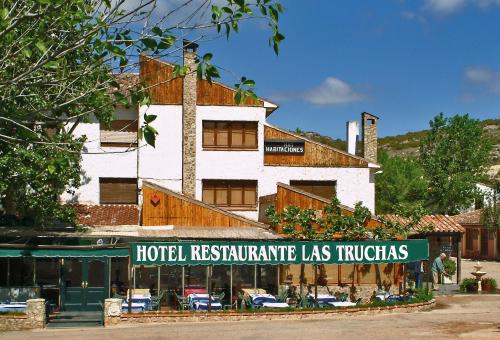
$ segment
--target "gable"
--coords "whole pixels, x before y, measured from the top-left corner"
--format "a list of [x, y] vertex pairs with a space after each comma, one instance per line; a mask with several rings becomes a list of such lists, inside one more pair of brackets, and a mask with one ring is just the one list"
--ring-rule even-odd
[[[183, 85], [182, 77], [173, 79], [173, 65], [141, 54], [140, 59], [140, 81], [148, 90], [150, 94], [152, 104], [163, 105], [182, 105]], [[246, 98], [244, 103], [238, 104], [235, 102], [234, 97], [236, 90], [217, 82], [210, 83], [204, 79], [197, 79], [197, 105], [230, 106], [241, 106], [264, 107], [264, 101], [260, 99], [256, 100], [250, 98]]]
[[318, 167], [345, 167], [366, 168], [370, 164], [367, 160], [319, 143], [307, 139], [292, 133], [267, 125], [264, 127], [265, 140], [304, 140], [304, 155], [276, 154], [264, 154], [264, 165], [275, 166]]
[[267, 225], [240, 216], [225, 210], [204, 203], [146, 181], [143, 181], [143, 190], [142, 225], [147, 226], [152, 226], [171, 225], [183, 227], [257, 227], [267, 229]]
[[[303, 209], [313, 209], [317, 211], [322, 211], [330, 202], [330, 200], [324, 198], [304, 191], [295, 187], [287, 185], [283, 183], [277, 183], [277, 189], [275, 206], [277, 213], [283, 213], [288, 206], [294, 206]], [[340, 204], [341, 211], [341, 215], [346, 216], [352, 216], [354, 209]], [[366, 226], [371, 228], [379, 225], [380, 221], [374, 216], [366, 221]], [[282, 229], [279, 225], [276, 231], [279, 233], [282, 233]]]

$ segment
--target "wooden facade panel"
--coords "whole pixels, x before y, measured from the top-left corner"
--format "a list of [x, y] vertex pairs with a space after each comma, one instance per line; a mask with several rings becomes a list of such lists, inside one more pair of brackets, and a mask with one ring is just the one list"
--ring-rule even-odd
[[[197, 105], [209, 105], [232, 106], [238, 106], [234, 98], [235, 94], [235, 90], [215, 82], [210, 83], [206, 80], [197, 79]], [[263, 107], [263, 100], [255, 100], [251, 98], [246, 98], [244, 103], [239, 105], [248, 106]]]
[[[183, 81], [181, 77], [173, 79], [173, 65], [144, 55], [140, 55], [140, 81], [148, 90], [150, 94], [152, 104], [178, 105], [182, 105], [183, 87]], [[213, 81], [211, 85], [208, 81], [199, 79], [197, 82], [197, 105], [232, 106], [237, 106], [234, 98], [235, 90]], [[265, 103], [261, 100], [255, 100], [251, 98], [246, 98], [245, 102], [239, 105], [244, 106], [250, 106], [263, 107]]]
[[236, 217], [231, 216], [219, 211], [213, 210], [201, 204], [169, 194], [160, 190], [144, 185], [143, 188], [143, 198], [142, 223], [144, 226], [167, 225], [201, 227], [238, 227], [255, 226], [250, 223]]
[[[304, 155], [291, 155], [269, 154], [264, 154], [264, 165], [291, 166], [331, 167], [367, 167], [368, 163], [366, 160], [349, 155], [329, 147], [305, 140], [304, 151]], [[265, 139], [290, 140], [299, 139], [296, 135], [269, 126], [265, 126]]]
[[[280, 213], [284, 211], [288, 206], [295, 206], [304, 209], [313, 209], [321, 211], [328, 205], [328, 200], [317, 198], [306, 194], [301, 192], [296, 191], [284, 186], [282, 184], [277, 186], [277, 190], [275, 207], [277, 212]], [[371, 219], [366, 222], [367, 227], [375, 227], [379, 225], [379, 222], [375, 219]], [[352, 211], [344, 208], [342, 208], [342, 215], [348, 216], [352, 216]], [[279, 233], [282, 233], [282, 229], [278, 226], [276, 231]]]

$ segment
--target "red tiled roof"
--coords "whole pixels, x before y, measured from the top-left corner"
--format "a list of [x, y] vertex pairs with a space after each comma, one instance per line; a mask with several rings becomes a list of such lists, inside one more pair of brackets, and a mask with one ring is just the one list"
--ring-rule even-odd
[[108, 226], [121, 225], [139, 225], [139, 209], [137, 205], [120, 204], [98, 205], [86, 205], [78, 204], [74, 205], [77, 217], [77, 223], [92, 226], [104, 225]]
[[454, 221], [462, 225], [470, 225], [475, 224], [479, 225], [482, 224], [481, 221], [481, 217], [482, 209], [472, 211], [456, 215], [451, 217]]
[[[413, 232], [418, 233], [420, 228], [425, 228], [428, 226], [432, 226], [435, 233], [464, 233], [465, 229], [459, 224], [453, 220], [450, 216], [446, 215], [424, 215], [417, 226]], [[396, 221], [402, 223], [406, 223], [407, 219], [396, 215], [386, 215], [382, 216], [385, 220], [392, 221]]]

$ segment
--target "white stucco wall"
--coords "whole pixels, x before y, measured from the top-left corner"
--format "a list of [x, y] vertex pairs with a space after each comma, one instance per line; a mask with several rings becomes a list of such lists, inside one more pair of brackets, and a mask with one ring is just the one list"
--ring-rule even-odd
[[[264, 126], [266, 112], [264, 108], [252, 107], [206, 106], [198, 106], [196, 122], [197, 127], [196, 156], [196, 198], [202, 200], [202, 179], [213, 179], [258, 180], [258, 197], [276, 193], [276, 182], [289, 184], [290, 180], [325, 180], [337, 182], [337, 196], [342, 204], [353, 207], [359, 200], [374, 213], [375, 205], [375, 189], [372, 170], [365, 168], [332, 168], [308, 167], [264, 166]], [[182, 192], [182, 105], [153, 105], [149, 107], [144, 106], [139, 109], [139, 127], [143, 124], [143, 113], [158, 115], [152, 126], [159, 131], [156, 141], [156, 147], [148, 146], [144, 140], [139, 142], [139, 151], [120, 153], [127, 148], [101, 148], [99, 140], [100, 135], [99, 122], [93, 122], [79, 125], [75, 131], [76, 136], [86, 135], [88, 140], [85, 146], [85, 152], [82, 156], [83, 179], [84, 183], [73, 198], [67, 195], [62, 198], [66, 200], [76, 200], [82, 203], [99, 203], [99, 177], [138, 177], [140, 186], [142, 179], [149, 179], [177, 192]], [[202, 120], [251, 121], [258, 121], [258, 151], [216, 151], [202, 150]], [[116, 114], [116, 119], [137, 119], [137, 111], [121, 109]], [[259, 211], [232, 211], [246, 217], [257, 220]]]
[[309, 167], [264, 166], [264, 171], [259, 182], [259, 196], [263, 196], [276, 193], [276, 183], [279, 182], [289, 184], [291, 180], [297, 180], [336, 181], [337, 185], [336, 189], [337, 197], [343, 205], [353, 207], [358, 202], [362, 202], [373, 214], [375, 209], [375, 187], [369, 168], [331, 168]]
[[[202, 180], [207, 179], [224, 179], [247, 180], [255, 180], [260, 181], [263, 171], [263, 159], [264, 125], [266, 112], [265, 108], [259, 107], [210, 106], [197, 106], [197, 121], [196, 174], [197, 181], [196, 188], [196, 198], [202, 200]], [[258, 150], [252, 151], [226, 151], [203, 150], [202, 143], [202, 124], [203, 120], [240, 121], [258, 121]], [[258, 220], [258, 211], [232, 211], [248, 218]]]
[[[80, 123], [76, 128], [74, 132], [75, 136], [87, 136], [87, 141], [84, 145], [84, 150], [82, 154], [82, 185], [76, 190], [75, 195], [63, 194], [61, 199], [66, 202], [77, 202], [85, 204], [99, 204], [99, 177], [133, 178], [137, 178], [137, 152], [134, 148], [128, 151], [126, 147], [100, 147], [100, 125], [98, 121], [94, 119], [91, 123]], [[116, 111], [115, 116], [116, 119], [122, 119], [133, 120], [137, 119], [137, 111], [133, 109], [127, 109], [123, 108]]]
[[182, 192], [182, 106], [178, 105], [152, 105], [148, 107], [142, 106], [139, 110], [139, 126], [142, 126], [144, 113], [158, 116], [151, 124], [158, 132], [156, 139], [155, 147], [147, 145], [144, 140], [140, 141], [139, 156], [139, 177], [142, 179], [153, 179], [172, 190]]

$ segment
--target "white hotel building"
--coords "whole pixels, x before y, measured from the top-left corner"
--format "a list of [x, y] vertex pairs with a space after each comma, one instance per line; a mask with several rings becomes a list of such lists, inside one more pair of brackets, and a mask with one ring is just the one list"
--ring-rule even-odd
[[[247, 99], [244, 104], [238, 105], [233, 100], [235, 90], [219, 83], [210, 84], [205, 80], [196, 80], [196, 73], [172, 80], [172, 65], [142, 55], [139, 75], [129, 75], [122, 78], [128, 85], [141, 83], [149, 88], [153, 104], [136, 108], [118, 109], [111, 130], [95, 122], [79, 124], [74, 133], [86, 137], [82, 163], [84, 182], [73, 197], [65, 196], [65, 201], [88, 205], [111, 204], [142, 204], [141, 187], [145, 180], [200, 201], [216, 206], [253, 220], [263, 219], [266, 199], [277, 192], [277, 182], [288, 184], [327, 198], [335, 195], [344, 206], [352, 207], [359, 201], [373, 212], [375, 207], [375, 173], [379, 167], [376, 163], [376, 129], [377, 117], [367, 113], [362, 113], [362, 157], [354, 155], [358, 130], [357, 121], [347, 124], [349, 152], [326, 146], [268, 124], [267, 119], [279, 106], [264, 99], [253, 100]], [[157, 115], [152, 125], [159, 132], [155, 147], [147, 145], [144, 140], [137, 141], [137, 128], [143, 124], [144, 113]], [[184, 61], [187, 66], [194, 66], [195, 48], [190, 45], [184, 52]], [[282, 149], [285, 144], [293, 149]]]

